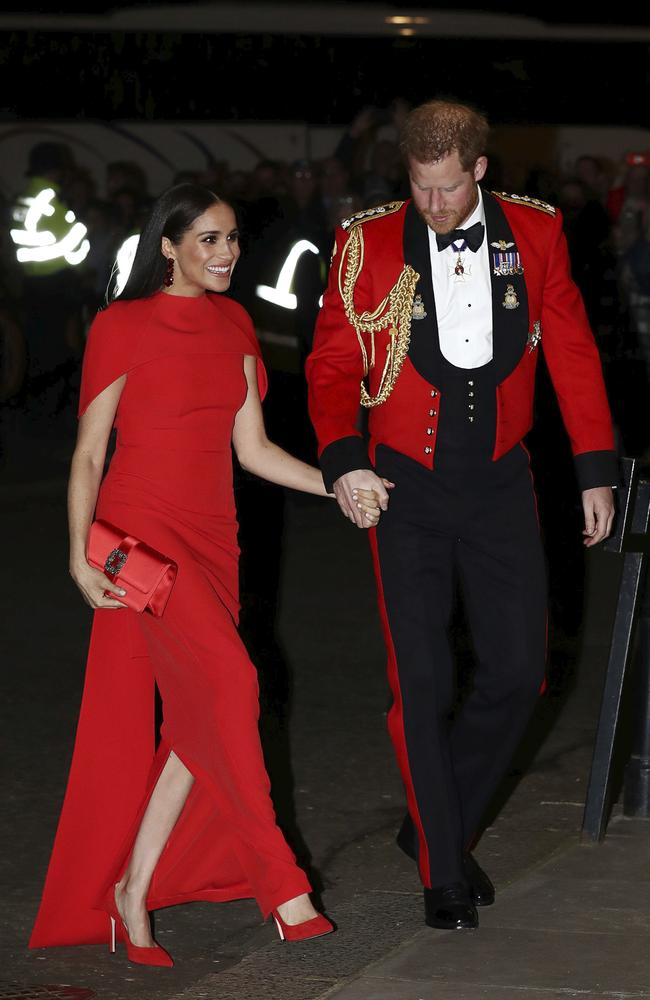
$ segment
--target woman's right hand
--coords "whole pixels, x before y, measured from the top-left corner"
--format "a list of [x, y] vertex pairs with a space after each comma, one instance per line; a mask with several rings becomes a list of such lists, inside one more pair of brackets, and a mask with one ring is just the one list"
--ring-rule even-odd
[[93, 609], [118, 609], [128, 607], [123, 603], [116, 598], [126, 594], [125, 590], [111, 583], [105, 574], [91, 566], [85, 559], [82, 563], [71, 565], [70, 574], [78, 587], [86, 603]]

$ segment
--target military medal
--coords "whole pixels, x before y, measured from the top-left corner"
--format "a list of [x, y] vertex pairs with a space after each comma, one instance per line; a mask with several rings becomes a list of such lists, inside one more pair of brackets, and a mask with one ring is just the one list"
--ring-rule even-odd
[[506, 290], [502, 304], [507, 309], [511, 310], [517, 308], [520, 304], [515, 290], [513, 284], [507, 284]]
[[417, 294], [414, 299], [412, 311], [412, 318], [415, 320], [421, 320], [427, 317], [427, 315], [421, 295]]
[[464, 264], [459, 254], [458, 258], [450, 268], [447, 276], [454, 279], [454, 283], [463, 282], [472, 277], [472, 266], [469, 262]]
[[466, 250], [468, 245], [464, 239], [460, 245], [456, 242], [452, 242], [450, 245], [453, 251], [457, 254], [457, 258], [453, 266], [449, 272], [449, 277], [453, 277], [455, 282], [461, 282], [471, 276], [471, 265], [464, 266], [461, 253]]
[[[523, 274], [524, 269], [518, 251], [502, 250], [492, 254], [493, 262], [493, 272], [495, 276], [510, 276]], [[515, 246], [512, 243], [506, 244], [504, 240], [499, 242], [508, 247]], [[492, 243], [492, 247], [498, 244]]]
[[529, 332], [527, 340], [527, 344], [529, 349], [529, 353], [532, 353], [540, 342], [542, 334], [541, 326], [541, 322], [538, 320], [534, 322], [532, 331]]

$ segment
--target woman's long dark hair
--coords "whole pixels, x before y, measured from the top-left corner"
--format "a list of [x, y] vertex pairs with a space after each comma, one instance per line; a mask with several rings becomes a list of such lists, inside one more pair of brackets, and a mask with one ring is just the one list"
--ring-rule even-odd
[[183, 183], [168, 189], [157, 199], [143, 228], [128, 280], [120, 293], [115, 295], [115, 274], [111, 276], [106, 298], [110, 303], [113, 299], [130, 300], [148, 297], [159, 291], [162, 286], [167, 264], [161, 249], [161, 239], [166, 236], [174, 244], [179, 243], [198, 217], [215, 204], [223, 204], [222, 199], [205, 187], [191, 183]]

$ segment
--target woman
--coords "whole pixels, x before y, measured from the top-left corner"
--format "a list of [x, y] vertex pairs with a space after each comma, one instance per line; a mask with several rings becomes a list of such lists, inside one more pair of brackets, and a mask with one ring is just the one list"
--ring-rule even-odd
[[[172, 965], [170, 957], [153, 941], [148, 911], [189, 900], [218, 901], [255, 896], [264, 916], [273, 913], [282, 938], [302, 939], [333, 930], [311, 905], [309, 884], [276, 824], [258, 737], [258, 691], [255, 671], [237, 634], [237, 529], [232, 484], [231, 441], [243, 468], [276, 483], [325, 497], [321, 472], [284, 452], [266, 438], [260, 403], [267, 383], [250, 319], [243, 309], [225, 296], [240, 251], [233, 209], [204, 188], [184, 183], [162, 194], [144, 228], [129, 280], [119, 298], [96, 318], [88, 339], [81, 390], [79, 431], [69, 484], [70, 573], [95, 614], [82, 707], [68, 788], [31, 947], [105, 940], [107, 912], [126, 944], [129, 959], [146, 964]], [[97, 517], [142, 540], [178, 564], [178, 575], [161, 618], [125, 609], [124, 592], [86, 561], [87, 538], [95, 507]], [[359, 492], [358, 504], [369, 526], [380, 516], [374, 493]], [[160, 744], [154, 757], [154, 682], [164, 705]], [[117, 450], [100, 489], [108, 438], [113, 424], [118, 427]]]

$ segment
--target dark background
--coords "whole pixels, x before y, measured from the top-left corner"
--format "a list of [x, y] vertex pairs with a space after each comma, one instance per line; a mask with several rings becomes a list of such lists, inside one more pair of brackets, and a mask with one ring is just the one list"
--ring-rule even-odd
[[204, 36], [195, 34], [46, 32], [34, 31], [0, 33], [0, 59], [2, 86], [0, 118], [137, 118], [170, 120], [174, 118], [271, 120], [298, 119], [320, 124], [346, 124], [365, 103], [385, 106], [397, 95], [417, 104], [430, 96], [450, 93], [481, 105], [493, 123], [567, 123], [646, 126], [648, 119], [647, 87], [650, 76], [650, 52], [647, 43], [610, 44], [566, 41], [494, 40], [407, 38], [359, 38], [253, 35]]

